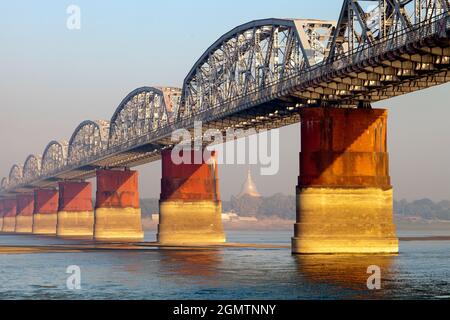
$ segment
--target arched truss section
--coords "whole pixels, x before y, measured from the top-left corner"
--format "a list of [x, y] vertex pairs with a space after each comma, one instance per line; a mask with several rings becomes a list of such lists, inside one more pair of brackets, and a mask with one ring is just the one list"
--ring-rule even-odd
[[38, 177], [41, 173], [41, 163], [42, 157], [39, 155], [30, 155], [26, 160], [23, 169], [23, 181], [26, 182]]
[[109, 122], [101, 120], [97, 121], [84, 121], [76, 128], [69, 142], [68, 151], [68, 158], [67, 163], [70, 164], [81, 162], [101, 153], [101, 152], [107, 148], [109, 132]]
[[55, 141], [51, 141], [47, 146], [44, 151], [42, 158], [42, 162], [41, 171], [42, 175], [46, 175], [56, 171], [65, 165], [66, 163], [68, 151], [68, 141], [62, 141], [61, 142]]
[[22, 183], [23, 173], [22, 175], [22, 170], [23, 166], [21, 165], [14, 165], [11, 169], [9, 174], [8, 185], [9, 186], [14, 186], [19, 184]]
[[174, 115], [178, 112], [181, 96], [181, 89], [175, 88], [164, 88], [144, 87], [135, 90], [128, 95], [120, 104], [117, 108], [110, 122], [110, 129], [109, 146], [121, 145], [158, 129], [174, 121]]
[[374, 42], [384, 38], [388, 38], [395, 39], [402, 31], [411, 30], [414, 25], [431, 23], [436, 17], [449, 13], [449, 0], [344, 0], [339, 20], [336, 28], [336, 32], [331, 45], [329, 59], [336, 60], [350, 52], [360, 49], [363, 46], [372, 46]]
[[167, 87], [163, 87], [159, 89], [163, 92], [163, 93], [165, 105], [166, 111], [167, 109], [169, 123], [173, 122], [176, 118], [180, 106], [181, 100], [182, 91], [181, 88]]
[[300, 20], [266, 19], [251, 22], [238, 27], [227, 33], [214, 43], [200, 58], [193, 67], [185, 79], [183, 87], [182, 110], [180, 110], [180, 117], [188, 117], [194, 114], [205, 111], [252, 92], [261, 90], [291, 76], [295, 76], [311, 66], [324, 60], [328, 54], [329, 44], [335, 24], [334, 22], [317, 20]]
[[8, 178], [6, 177], [4, 177], [1, 181], [0, 189], [3, 190], [7, 189], [8, 185]]

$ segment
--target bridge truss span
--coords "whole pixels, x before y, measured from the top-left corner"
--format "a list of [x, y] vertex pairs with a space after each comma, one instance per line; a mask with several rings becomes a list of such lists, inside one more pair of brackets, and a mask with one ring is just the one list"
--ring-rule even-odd
[[41, 173], [41, 169], [42, 157], [39, 155], [30, 155], [26, 160], [23, 169], [23, 181], [21, 181], [25, 183], [28, 181], [32, 181], [37, 178], [38, 178]]
[[184, 81], [182, 110], [179, 115], [180, 118], [188, 118], [192, 116], [212, 109], [255, 92], [260, 92], [283, 79], [296, 75], [307, 70], [310, 66], [320, 62], [327, 56], [329, 43], [335, 23], [330, 21], [309, 20], [265, 19], [251, 22], [235, 28], [216, 41], [200, 58], [195, 64]]
[[371, 103], [444, 83], [449, 80], [449, 72], [450, 54], [448, 32], [450, 28], [448, 0], [367, 0], [363, 1], [345, 0], [326, 63], [311, 72], [311, 80], [308, 84], [306, 96], [336, 105], [367, 105]]
[[22, 182], [23, 174], [23, 165], [16, 165], [18, 164], [14, 165], [13, 166], [10, 171], [8, 181], [8, 187], [13, 187], [21, 183]]
[[41, 174], [45, 176], [54, 172], [61, 168], [66, 164], [68, 151], [68, 147], [69, 143], [66, 141], [51, 141], [47, 146], [44, 151], [42, 159]]
[[177, 88], [162, 88], [144, 87], [135, 90], [128, 95], [120, 104], [116, 110], [110, 122], [110, 128], [108, 144], [109, 147], [122, 146], [129, 146], [135, 144], [135, 140], [152, 132], [156, 131], [160, 128], [174, 122], [174, 114], [177, 112], [181, 96], [181, 90]]
[[82, 163], [89, 159], [99, 155], [105, 150], [107, 149], [109, 130], [109, 122], [101, 120], [97, 121], [92, 121], [88, 120], [81, 123], [74, 132], [69, 142], [68, 149], [68, 157], [67, 161], [70, 165]]

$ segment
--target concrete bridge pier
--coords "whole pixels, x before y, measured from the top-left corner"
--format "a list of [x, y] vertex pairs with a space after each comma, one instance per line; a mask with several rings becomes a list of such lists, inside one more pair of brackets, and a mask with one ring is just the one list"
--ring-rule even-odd
[[142, 241], [144, 238], [144, 233], [142, 228], [141, 211], [139, 201], [138, 178], [138, 171], [99, 170], [96, 174], [97, 176], [97, 184], [95, 214], [95, 223], [94, 236], [95, 240], [104, 241]]
[[59, 201], [57, 217], [57, 236], [66, 238], [93, 239], [94, 221], [94, 213], [92, 199], [92, 187], [91, 183], [85, 182], [59, 182]]
[[[225, 242], [225, 236], [221, 219], [222, 207], [218, 185], [218, 166], [214, 155], [210, 164], [200, 160], [198, 164], [189, 164], [183, 163], [178, 165], [173, 162], [171, 156], [172, 150], [163, 150], [162, 155], [162, 171], [160, 205], [160, 219], [158, 229], [158, 242], [165, 244], [208, 244]], [[192, 163], [196, 151], [189, 151]], [[180, 156], [184, 155], [182, 151]]]
[[300, 254], [367, 253], [398, 253], [399, 245], [393, 218], [393, 190], [390, 182], [387, 146], [387, 111], [378, 109], [306, 108], [301, 110], [301, 134], [300, 175], [297, 190], [297, 220], [292, 246], [293, 253]]
[[21, 194], [17, 196], [17, 209], [16, 222], [15, 233], [23, 233], [25, 234], [32, 233], [33, 229], [33, 222], [34, 200], [34, 194]]
[[59, 194], [57, 189], [36, 189], [34, 192], [34, 203], [33, 226], [33, 234], [40, 235], [57, 235], [58, 202], [58, 198]]
[[16, 226], [17, 203], [17, 200], [14, 198], [8, 198], [3, 200], [3, 221], [2, 232], [11, 233], [15, 232]]

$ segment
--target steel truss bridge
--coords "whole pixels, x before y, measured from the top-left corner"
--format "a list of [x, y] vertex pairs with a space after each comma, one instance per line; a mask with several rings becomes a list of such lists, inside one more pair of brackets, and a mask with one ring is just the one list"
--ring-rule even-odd
[[211, 45], [195, 64], [186, 77], [182, 88], [143, 87], [131, 92], [118, 106], [110, 121], [84, 121], [76, 128], [69, 141], [52, 141], [46, 147], [42, 155], [30, 155], [23, 164], [14, 165], [7, 176], [1, 180], [0, 196], [7, 196], [42, 187], [55, 187], [58, 181], [86, 179], [95, 176], [96, 169], [132, 167], [159, 159], [162, 150], [173, 146], [170, 135], [177, 129], [193, 130], [195, 121], [202, 121], [205, 129], [216, 129], [224, 135], [228, 129], [272, 129], [299, 122], [299, 108], [310, 106], [370, 108], [371, 103], [423, 89], [450, 81], [450, 36], [449, 0], [345, 0], [338, 21], [291, 19], [268, 19], [249, 22], [228, 32]]

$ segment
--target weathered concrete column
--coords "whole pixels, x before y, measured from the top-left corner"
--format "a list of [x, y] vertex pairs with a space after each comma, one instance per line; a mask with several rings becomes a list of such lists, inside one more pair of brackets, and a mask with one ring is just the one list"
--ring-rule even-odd
[[[160, 218], [158, 230], [158, 241], [163, 244], [193, 244], [222, 243], [226, 241], [221, 219], [222, 207], [218, 185], [218, 167], [214, 156], [212, 165], [204, 162], [200, 164], [183, 164], [177, 165], [172, 162], [171, 155], [171, 150], [164, 150], [162, 154], [162, 171], [160, 205]], [[194, 160], [194, 151], [190, 151], [191, 156]]]
[[138, 175], [138, 171], [125, 171], [99, 170], [97, 173], [97, 185], [95, 215], [95, 223], [94, 236], [96, 240], [105, 241], [142, 241], [144, 238], [141, 219], [141, 211], [139, 202]]
[[94, 221], [94, 213], [92, 199], [92, 187], [91, 183], [85, 182], [59, 182], [59, 202], [57, 218], [57, 236], [61, 237], [91, 239], [93, 238]]
[[34, 194], [21, 194], [17, 196], [17, 209], [16, 222], [15, 233], [32, 233], [33, 227], [33, 222], [34, 200]]
[[398, 240], [393, 219], [393, 190], [390, 182], [387, 146], [387, 110], [322, 108], [306, 108], [301, 110], [301, 133], [300, 174], [297, 190], [297, 222], [292, 243], [294, 253], [304, 254], [335, 253], [398, 253]]
[[58, 190], [54, 189], [36, 189], [34, 193], [35, 200], [34, 203], [34, 208], [33, 233], [39, 235], [57, 235], [57, 230], [58, 196], [59, 198]]
[[3, 221], [2, 232], [12, 233], [15, 232], [16, 224], [17, 204], [17, 200], [14, 198], [10, 198], [8, 199], [4, 199], [3, 202]]

